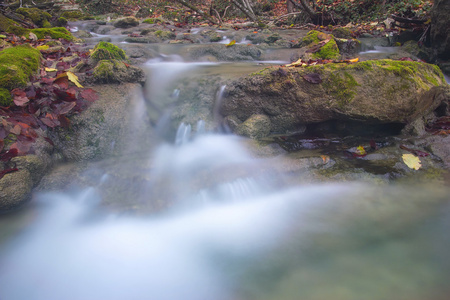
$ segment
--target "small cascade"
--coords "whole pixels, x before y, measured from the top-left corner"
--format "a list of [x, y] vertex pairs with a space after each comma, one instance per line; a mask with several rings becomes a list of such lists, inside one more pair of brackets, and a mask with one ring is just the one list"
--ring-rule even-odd
[[188, 142], [191, 134], [191, 125], [182, 123], [179, 127], [176, 134], [175, 145], [179, 146], [184, 144]]

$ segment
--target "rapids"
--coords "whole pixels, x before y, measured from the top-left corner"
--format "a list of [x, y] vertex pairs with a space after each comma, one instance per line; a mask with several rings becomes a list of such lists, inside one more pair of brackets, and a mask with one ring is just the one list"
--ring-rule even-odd
[[[0, 300], [122, 300], [127, 299], [182, 300], [289, 300], [293, 299], [376, 300], [392, 299], [401, 300], [448, 300], [450, 271], [449, 239], [450, 207], [447, 189], [396, 185], [377, 186], [360, 183], [325, 183], [295, 184], [276, 169], [276, 161], [254, 157], [246, 148], [244, 139], [211, 130], [202, 120], [195, 124], [181, 124], [172, 143], [162, 142], [145, 157], [151, 167], [143, 167], [149, 185], [139, 187], [139, 198], [148, 203], [168, 198], [171, 204], [155, 214], [130, 214], [107, 210], [102, 204], [102, 190], [120, 183], [106, 171], [97, 174], [91, 185], [67, 190], [36, 193], [31, 204], [15, 214], [0, 217]], [[153, 75], [147, 85], [147, 100], [158, 106], [160, 98], [174, 100], [162, 109], [170, 114], [179, 92], [171, 90], [170, 80], [206, 72], [219, 64], [199, 63], [185, 63], [176, 56], [169, 58], [162, 56], [147, 63], [148, 72]], [[161, 113], [155, 129], [161, 131], [166, 124], [167, 114]], [[140, 105], [137, 118], [145, 118]], [[217, 86], [219, 100], [224, 87]], [[213, 119], [219, 117], [212, 109]]]

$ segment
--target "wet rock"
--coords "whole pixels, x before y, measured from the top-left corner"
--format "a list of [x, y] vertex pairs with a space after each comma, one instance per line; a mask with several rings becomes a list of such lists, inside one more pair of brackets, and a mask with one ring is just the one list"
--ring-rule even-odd
[[271, 130], [271, 125], [270, 118], [265, 115], [252, 115], [244, 122], [237, 126], [236, 131], [237, 134], [255, 139], [259, 139], [269, 135]]
[[431, 32], [430, 32], [432, 47], [434, 51], [437, 58], [443, 60], [450, 60], [450, 21], [448, 17], [450, 13], [450, 2], [446, 0], [436, 0], [431, 11]]
[[121, 83], [125, 82], [138, 83], [143, 83], [145, 80], [145, 76], [144, 72], [141, 68], [134, 66], [130, 65], [126, 65], [124, 62], [116, 60], [100, 60], [97, 64], [93, 72], [93, 81], [96, 83]]
[[161, 41], [162, 40], [153, 35], [146, 35], [148, 36], [140, 37], [128, 37], [123, 41], [130, 43], [140, 43], [144, 44], [155, 43], [160, 43]]
[[[386, 60], [362, 62], [350, 65], [336, 64], [329, 64], [312, 66], [305, 68], [290, 68], [270, 67], [240, 79], [227, 86], [221, 113], [226, 117], [233, 115], [243, 123], [254, 114], [263, 114], [269, 117], [271, 122], [271, 133], [278, 133], [295, 132], [299, 126], [332, 120], [356, 121], [379, 124], [386, 123], [399, 123], [406, 124], [428, 113], [438, 107], [443, 99], [441, 95], [446, 93], [446, 87], [442, 73], [436, 66], [417, 62], [406, 62]], [[315, 74], [321, 79], [313, 84], [303, 78], [308, 74]]]
[[0, 180], [0, 212], [6, 212], [14, 209], [19, 207], [29, 200], [31, 195], [31, 190], [33, 186], [33, 181], [30, 172], [25, 169], [21, 170], [7, 174]]
[[199, 47], [195, 47], [188, 49], [188, 55], [191, 59], [196, 60], [200, 60], [204, 57], [212, 56], [216, 58], [220, 61], [249, 61], [256, 60], [260, 58], [262, 54], [261, 50], [255, 46], [251, 45], [234, 45], [230, 47], [226, 47], [226, 45], [220, 44], [215, 44]]
[[[71, 117], [71, 128], [66, 130], [62, 129], [57, 132], [54, 132], [51, 138], [54, 142], [56, 151], [62, 155], [66, 161], [79, 161], [93, 159], [97, 159], [116, 154], [125, 149], [132, 152], [133, 144], [128, 144], [129, 140], [141, 133], [141, 130], [148, 130], [145, 126], [138, 127], [131, 130], [130, 127], [131, 122], [137, 122], [134, 117], [130, 115], [133, 110], [132, 106], [137, 105], [138, 98], [134, 96], [141, 85], [128, 83], [130, 84], [110, 85], [100, 85], [92, 87], [99, 93], [100, 98], [95, 102], [85, 111], [80, 114]], [[149, 137], [149, 133], [147, 133], [147, 137], [141, 139], [144, 143]]]
[[134, 17], [128, 17], [121, 19], [117, 20], [114, 24], [114, 27], [119, 28], [128, 28], [135, 27], [139, 25], [139, 21]]
[[11, 160], [19, 170], [27, 170], [30, 174], [30, 179], [32, 180], [32, 184], [34, 185], [38, 184], [41, 178], [43, 177], [49, 166], [48, 161], [36, 155], [27, 155], [25, 156], [20, 156], [16, 157]]

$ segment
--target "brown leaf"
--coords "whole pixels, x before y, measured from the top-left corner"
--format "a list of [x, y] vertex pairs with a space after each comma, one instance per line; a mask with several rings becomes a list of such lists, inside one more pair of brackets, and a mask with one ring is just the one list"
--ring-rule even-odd
[[98, 93], [94, 90], [89, 88], [81, 91], [81, 97], [85, 100], [90, 102], [94, 102], [99, 99]]
[[321, 74], [315, 73], [308, 73], [310, 74], [306, 74], [302, 77], [308, 82], [314, 84], [318, 84], [322, 83], [322, 79], [320, 75]]
[[15, 125], [10, 131], [10, 133], [12, 133], [16, 135], [20, 135], [21, 131], [21, 129], [20, 125]]

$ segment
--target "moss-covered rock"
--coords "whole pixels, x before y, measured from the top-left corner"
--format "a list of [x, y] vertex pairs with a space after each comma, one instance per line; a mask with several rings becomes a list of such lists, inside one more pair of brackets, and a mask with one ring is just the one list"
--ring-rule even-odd
[[332, 33], [334, 37], [338, 38], [347, 39], [351, 39], [352, 37], [352, 33], [350, 29], [344, 27], [341, 27], [333, 29]]
[[41, 55], [39, 51], [28, 45], [24, 45], [22, 46], [18, 46], [5, 49], [0, 52], [0, 87], [10, 90], [17, 87], [24, 87], [27, 83], [30, 76], [38, 71], [40, 64]]
[[93, 74], [93, 78], [94, 82], [99, 83], [120, 83], [124, 82], [143, 83], [145, 76], [143, 70], [137, 67], [129, 65], [127, 65], [122, 61], [113, 59], [111, 60], [103, 60], [99, 61], [94, 69]]
[[48, 36], [54, 39], [64, 39], [70, 41], [74, 40], [73, 36], [66, 28], [62, 27], [55, 27], [53, 28], [46, 28], [32, 29], [31, 32], [35, 34], [39, 39], [43, 39]]
[[0, 88], [0, 106], [10, 106], [13, 102], [10, 92], [10, 91], [4, 88]]
[[296, 44], [292, 47], [305, 47], [306, 52], [311, 52], [311, 59], [336, 59], [340, 58], [340, 52], [333, 35], [314, 30], [312, 30], [303, 38]]
[[152, 24], [156, 24], [164, 22], [160, 19], [156, 18], [149, 18], [142, 21], [143, 23]]
[[[265, 115], [269, 117], [272, 133], [295, 132], [299, 126], [332, 120], [356, 121], [374, 123], [397, 123], [406, 124], [434, 110], [443, 101], [440, 95], [450, 88], [445, 82], [442, 72], [434, 65], [418, 62], [383, 60], [376, 60], [349, 64], [332, 63], [299, 68], [273, 67], [267, 68], [227, 85], [226, 96], [223, 101], [222, 114], [229, 119], [234, 119], [244, 123], [254, 115]], [[316, 79], [314, 84], [307, 80], [312, 77]]]
[[10, 26], [15, 25], [17, 26], [19, 24], [14, 21], [6, 17], [2, 14], [0, 14], [0, 32], [6, 32]]
[[171, 31], [167, 31], [157, 30], [156, 32], [155, 30], [155, 35], [163, 40], [166, 40], [173, 39], [177, 36]]
[[94, 61], [109, 60], [117, 60], [121, 61], [126, 59], [126, 56], [125, 51], [121, 49], [112, 43], [106, 42], [101, 41], [95, 46], [91, 55], [91, 57]]
[[83, 19], [85, 16], [81, 11], [77, 10], [73, 11], [66, 11], [61, 14], [60, 17], [64, 18], [68, 20], [75, 21], [73, 20]]
[[139, 21], [134, 17], [127, 17], [118, 20], [114, 23], [114, 27], [119, 28], [127, 28], [134, 27], [139, 25]]
[[68, 24], [68, 20], [67, 19], [63, 17], [59, 17], [56, 22], [56, 26], [60, 27], [64, 27]]
[[258, 114], [260, 115], [253, 115], [249, 117], [246, 121], [238, 125], [236, 129], [237, 134], [255, 139], [259, 139], [265, 137], [269, 135], [271, 131], [271, 124], [269, 116]]
[[37, 8], [29, 8], [21, 7], [16, 10], [16, 13], [20, 14], [27, 18], [28, 18], [35, 24], [39, 27], [47, 28], [51, 27], [49, 21], [52, 17], [50, 14]]

